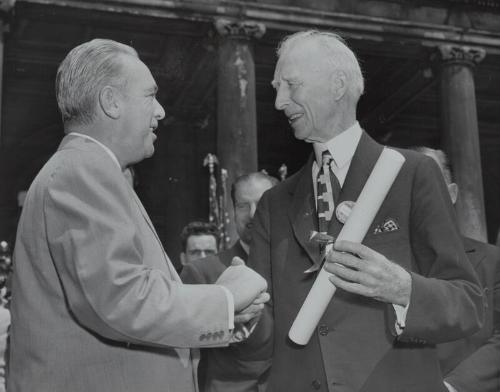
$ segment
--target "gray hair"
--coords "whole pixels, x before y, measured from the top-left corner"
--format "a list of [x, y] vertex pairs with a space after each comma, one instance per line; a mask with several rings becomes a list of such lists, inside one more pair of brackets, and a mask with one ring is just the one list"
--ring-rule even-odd
[[101, 89], [107, 85], [126, 87], [126, 80], [121, 74], [122, 68], [121, 55], [127, 55], [139, 58], [136, 50], [129, 46], [112, 40], [102, 39], [94, 39], [72, 49], [61, 63], [58, 69], [56, 77], [56, 95], [59, 108], [64, 123], [78, 123], [89, 124], [94, 118], [97, 98]]
[[235, 194], [236, 190], [241, 184], [246, 183], [253, 181], [257, 182], [260, 181], [264, 181], [270, 183], [271, 188], [280, 183], [278, 179], [263, 172], [253, 172], [245, 174], [238, 176], [231, 186], [231, 198], [234, 205], [236, 201]]
[[413, 148], [413, 150], [421, 153], [433, 159], [438, 165], [442, 172], [444, 178], [447, 185], [451, 184], [453, 182], [451, 170], [448, 159], [446, 155], [442, 150], [430, 148], [423, 146]]
[[334, 33], [315, 30], [308, 30], [295, 33], [285, 37], [278, 46], [277, 51], [278, 58], [293, 45], [299, 42], [307, 40], [313, 40], [323, 47], [326, 51], [329, 60], [333, 66], [333, 70], [340, 70], [346, 73], [348, 83], [348, 87], [353, 98], [357, 101], [364, 92], [364, 78], [357, 58], [353, 51], [349, 48], [342, 37]]

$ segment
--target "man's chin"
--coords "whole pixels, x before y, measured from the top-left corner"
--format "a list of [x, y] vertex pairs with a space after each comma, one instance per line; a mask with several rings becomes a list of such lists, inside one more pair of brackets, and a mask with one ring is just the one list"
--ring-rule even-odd
[[298, 140], [303, 140], [307, 142], [307, 138], [309, 135], [311, 133], [307, 130], [303, 128], [297, 128], [292, 126], [294, 137]]
[[152, 144], [148, 150], [147, 148], [145, 155], [145, 159], [148, 158], [152, 157], [154, 155], [155, 149], [153, 145]]

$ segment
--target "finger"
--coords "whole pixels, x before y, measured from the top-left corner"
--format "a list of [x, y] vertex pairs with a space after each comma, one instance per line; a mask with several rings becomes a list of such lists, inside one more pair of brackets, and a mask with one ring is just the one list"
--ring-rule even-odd
[[363, 259], [373, 259], [380, 255], [379, 253], [364, 245], [359, 243], [355, 243], [350, 241], [341, 240], [334, 243], [334, 249], [341, 252], [348, 252], [354, 254]]
[[269, 301], [270, 300], [270, 296], [269, 293], [265, 292], [263, 292], [254, 300], [252, 304], [263, 304]]
[[348, 292], [368, 297], [371, 297], [369, 289], [357, 283], [353, 282], [346, 281], [339, 277], [335, 275], [330, 275], [329, 280], [338, 288], [340, 288]]
[[332, 249], [328, 254], [326, 260], [325, 266], [334, 263], [338, 263], [348, 267], [360, 270], [364, 267], [366, 263], [362, 260], [355, 256], [349, 253], [340, 252]]
[[253, 313], [261, 312], [264, 307], [264, 304], [251, 304], [239, 312], [238, 313], [238, 314], [242, 314]]
[[347, 268], [342, 265], [331, 263], [329, 264], [325, 264], [325, 270], [344, 280], [352, 282], [360, 283], [363, 279], [364, 273], [350, 268]]
[[234, 322], [237, 323], [243, 324], [248, 322], [260, 316], [260, 312], [258, 313], [254, 313], [236, 314], [234, 317]]
[[240, 257], [236, 256], [232, 258], [231, 266], [244, 265], [245, 265], [245, 263]]

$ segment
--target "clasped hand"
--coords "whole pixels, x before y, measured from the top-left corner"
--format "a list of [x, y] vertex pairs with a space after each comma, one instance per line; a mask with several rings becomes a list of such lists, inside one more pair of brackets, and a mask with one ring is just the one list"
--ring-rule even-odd
[[404, 268], [389, 260], [383, 255], [362, 244], [345, 241], [337, 241], [330, 252], [326, 256], [324, 268], [333, 275], [328, 279], [337, 287], [349, 292], [372, 298], [384, 302], [405, 306], [409, 303], [411, 291], [411, 276]]
[[264, 304], [271, 298], [267, 292], [267, 283], [265, 279], [253, 270], [245, 266], [245, 262], [236, 256], [229, 267], [224, 271], [216, 282], [216, 284], [226, 287], [233, 295], [235, 310], [235, 323], [245, 323], [261, 315]]

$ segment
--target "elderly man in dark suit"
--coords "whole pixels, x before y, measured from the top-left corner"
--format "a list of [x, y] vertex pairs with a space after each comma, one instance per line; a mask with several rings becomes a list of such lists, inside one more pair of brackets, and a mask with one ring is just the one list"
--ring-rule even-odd
[[[263, 193], [277, 184], [277, 179], [261, 172], [255, 172], [239, 176], [232, 185], [231, 194], [234, 210], [234, 216], [236, 228], [239, 238], [232, 247], [216, 255], [193, 261], [185, 265], [181, 275], [182, 282], [192, 284], [201, 284], [214, 283], [235, 257], [247, 260], [250, 246], [252, 222], [257, 205]], [[264, 389], [266, 375], [259, 376], [253, 369], [262, 367], [262, 363], [258, 361], [252, 364], [248, 359], [248, 355], [258, 356], [260, 354], [252, 348], [250, 353], [245, 351], [247, 347], [251, 347], [251, 341], [257, 337], [251, 336], [248, 342], [244, 342], [218, 349], [202, 350], [199, 371], [199, 378], [202, 390], [208, 392], [234, 392], [251, 390], [255, 388]], [[242, 363], [240, 359], [243, 355], [248, 361]]]
[[234, 322], [257, 314], [260, 303], [253, 305], [254, 298], [262, 302], [266, 285], [265, 280], [241, 263], [225, 270], [214, 285], [186, 285], [182, 283], [164, 249], [146, 212], [123, 172], [129, 166], [154, 154], [155, 130], [165, 113], [156, 98], [157, 86], [149, 70], [132, 47], [109, 40], [96, 39], [78, 46], [69, 53], [59, 67], [56, 80], [57, 101], [62, 115], [66, 134], [59, 148], [36, 177], [27, 194], [19, 224], [14, 256], [10, 369], [7, 389], [12, 392], [138, 392], [193, 392], [197, 390], [196, 376], [197, 352], [188, 348], [228, 345], [234, 338]]
[[[438, 345], [438, 352], [442, 369], [446, 384], [451, 392], [500, 392], [500, 249], [496, 246], [481, 242], [464, 236], [465, 248], [467, 255], [479, 278], [482, 285], [488, 306], [486, 310], [484, 323], [481, 329], [470, 337], [463, 339]], [[458, 185], [452, 181], [452, 175], [447, 158], [443, 151], [420, 146], [416, 150], [434, 159], [439, 165], [448, 188], [451, 200], [454, 206], [459, 195]]]
[[311, 230], [319, 230], [337, 236], [383, 148], [369, 137], [356, 120], [356, 105], [363, 91], [363, 77], [355, 55], [336, 34], [308, 31], [288, 36], [278, 49], [278, 60], [272, 84], [276, 90], [276, 108], [286, 115], [296, 138], [312, 144], [313, 154], [301, 170], [263, 195], [254, 218], [253, 238], [248, 264], [268, 280], [271, 296], [266, 315], [274, 323], [270, 333], [259, 343], [270, 345], [272, 354], [268, 391], [302, 392], [310, 389], [335, 392], [446, 391], [440, 370], [435, 344], [464, 337], [477, 331], [482, 322], [484, 306], [476, 275], [467, 259], [456, 224], [453, 209], [438, 167], [433, 160], [413, 151], [399, 150], [406, 160], [372, 223], [362, 244], [340, 241], [326, 257], [325, 268], [332, 274], [330, 278], [337, 290], [309, 343], [303, 346], [293, 343], [288, 337], [289, 330], [321, 266], [321, 246], [310, 241]]

